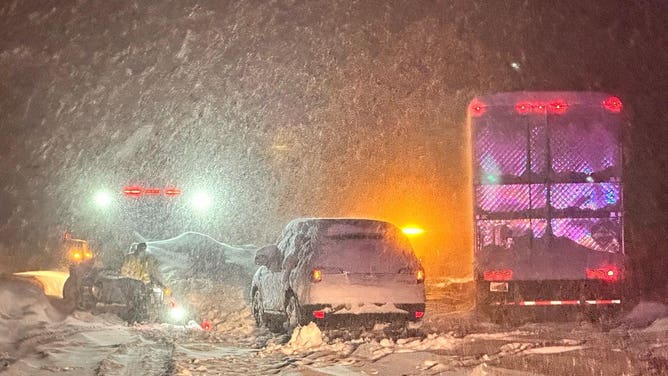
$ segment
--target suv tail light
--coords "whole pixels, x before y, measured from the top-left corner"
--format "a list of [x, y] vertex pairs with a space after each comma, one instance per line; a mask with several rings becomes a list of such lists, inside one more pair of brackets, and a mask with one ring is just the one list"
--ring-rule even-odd
[[505, 269], [501, 270], [494, 270], [484, 271], [483, 276], [485, 281], [504, 281], [511, 280], [512, 278], [513, 273], [512, 269]]
[[416, 274], [416, 280], [418, 284], [423, 283], [424, 283], [425, 275], [425, 273], [423, 269], [418, 269], [415, 274]]
[[311, 278], [312, 282], [320, 282], [322, 279], [322, 271], [319, 269], [313, 269], [311, 274]]

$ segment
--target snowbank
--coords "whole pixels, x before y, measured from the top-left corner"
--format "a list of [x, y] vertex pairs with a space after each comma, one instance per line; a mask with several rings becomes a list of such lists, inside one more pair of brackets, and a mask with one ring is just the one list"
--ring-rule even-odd
[[207, 319], [212, 325], [212, 329], [218, 331], [233, 332], [239, 335], [247, 335], [254, 326], [247, 301], [252, 277], [257, 267], [254, 262], [256, 247], [252, 245], [234, 246], [220, 242], [207, 235], [194, 232], [186, 232], [174, 238], [147, 242], [148, 252], [158, 258], [162, 282], [174, 292], [174, 298], [186, 307], [192, 318], [199, 322]]
[[0, 277], [0, 351], [9, 351], [14, 348], [14, 344], [28, 332], [35, 329], [44, 327], [46, 324], [64, 319], [64, 315], [57, 311], [50, 303], [39, 284], [28, 279], [12, 277]]
[[194, 232], [186, 232], [173, 238], [146, 242], [148, 247], [148, 252], [154, 255], [160, 261], [160, 271], [167, 282], [174, 280], [179, 280], [189, 277], [205, 277], [218, 280], [232, 269], [240, 270], [244, 273], [252, 275], [257, 267], [254, 262], [255, 251], [257, 247], [253, 245], [233, 246], [219, 241], [205, 234]]
[[668, 317], [668, 305], [656, 302], [641, 302], [633, 308], [627, 315], [622, 318], [621, 322], [628, 327], [635, 328], [645, 327], [651, 324], [658, 319], [664, 317]]
[[648, 327], [642, 330], [645, 332], [651, 333], [652, 332], [664, 332], [668, 333], [668, 317], [665, 317], [658, 319], [655, 321]]

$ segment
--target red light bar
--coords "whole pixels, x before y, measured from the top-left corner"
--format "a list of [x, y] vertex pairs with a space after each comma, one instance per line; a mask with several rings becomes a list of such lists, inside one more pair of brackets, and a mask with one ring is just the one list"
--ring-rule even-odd
[[613, 113], [620, 113], [622, 110], [623, 106], [621, 101], [618, 97], [612, 96], [608, 98], [603, 102], [603, 107], [609, 111]]
[[415, 311], [414, 314], [415, 319], [420, 319], [424, 317], [424, 311]]
[[131, 186], [129, 187], [125, 187], [123, 190], [123, 194], [127, 196], [130, 196], [135, 197], [139, 196], [143, 193], [143, 189], [141, 187], [135, 186]]
[[319, 319], [324, 319], [326, 314], [325, 313], [324, 311], [313, 311], [313, 314], [314, 318]]
[[177, 188], [169, 188], [165, 189], [165, 195], [168, 196], [177, 196], [181, 194], [181, 190]]
[[[140, 186], [126, 186], [123, 190], [123, 194], [130, 197], [137, 197], [143, 195], [160, 195], [163, 193], [163, 189], [159, 188], [144, 188]], [[181, 190], [173, 187], [164, 189], [164, 194], [171, 197], [181, 195]]]
[[510, 280], [512, 279], [513, 271], [510, 269], [506, 269], [502, 270], [496, 270], [484, 271], [483, 276], [484, 276], [484, 280], [489, 281], [505, 281]]

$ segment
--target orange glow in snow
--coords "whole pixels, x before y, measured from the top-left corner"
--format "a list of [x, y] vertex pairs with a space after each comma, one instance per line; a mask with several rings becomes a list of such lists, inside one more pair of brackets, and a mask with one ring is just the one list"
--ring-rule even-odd
[[402, 230], [404, 234], [410, 237], [420, 235], [424, 233], [425, 232], [424, 229], [416, 227], [404, 227]]
[[38, 281], [43, 287], [45, 295], [54, 296], [62, 298], [62, 290], [65, 282], [69, 276], [69, 272], [45, 270], [47, 271], [33, 271], [14, 273], [14, 275], [24, 277], [31, 277]]

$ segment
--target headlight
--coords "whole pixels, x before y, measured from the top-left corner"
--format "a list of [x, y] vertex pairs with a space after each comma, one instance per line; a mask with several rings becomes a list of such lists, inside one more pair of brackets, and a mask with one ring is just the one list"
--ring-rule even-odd
[[198, 211], [206, 211], [212, 206], [213, 202], [212, 196], [207, 193], [202, 191], [197, 191], [199, 192], [195, 192], [191, 198], [191, 204], [194, 209]]
[[100, 208], [104, 209], [105, 208], [109, 207], [112, 203], [113, 199], [110, 193], [106, 191], [100, 191], [95, 194], [94, 199], [95, 204]]
[[185, 310], [180, 306], [176, 306], [172, 308], [171, 308], [169, 313], [171, 320], [176, 321], [180, 321], [184, 319], [186, 314]]

